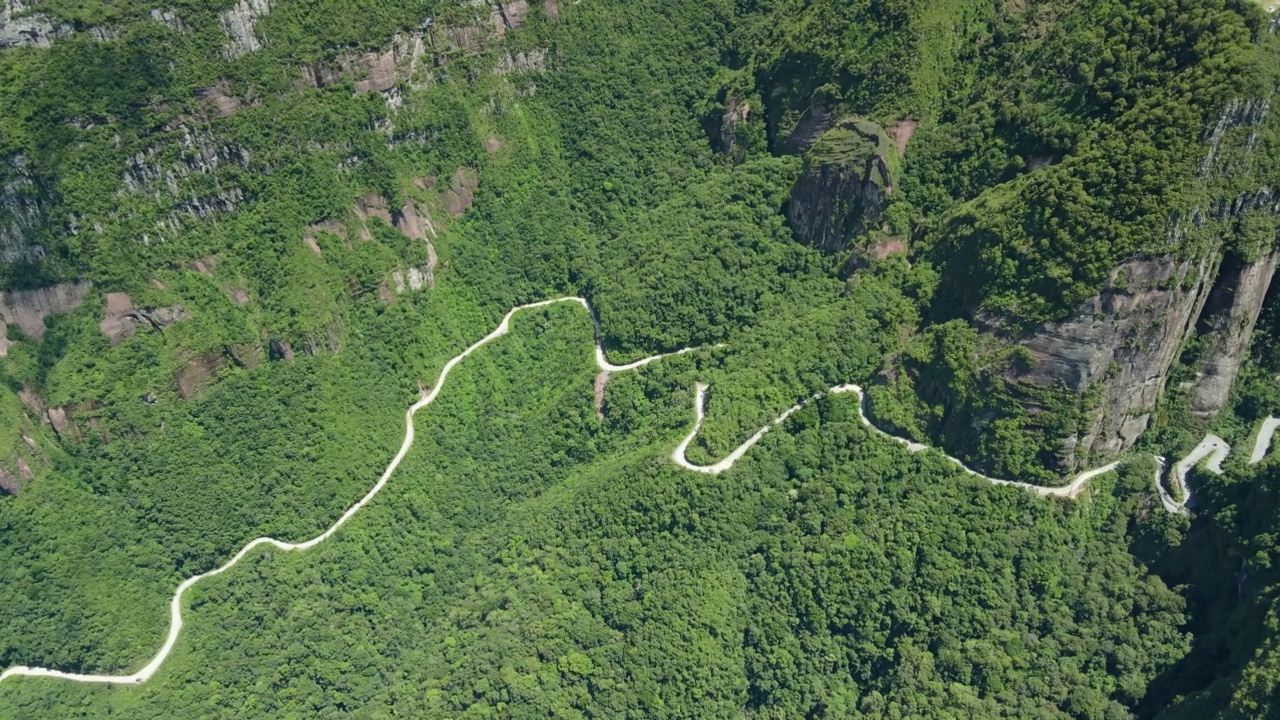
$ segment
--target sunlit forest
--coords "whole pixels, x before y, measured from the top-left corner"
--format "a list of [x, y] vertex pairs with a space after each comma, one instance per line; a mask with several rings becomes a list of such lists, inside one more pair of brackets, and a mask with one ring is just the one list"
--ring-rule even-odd
[[[404, 413], [452, 357], [492, 331], [512, 306], [568, 295], [585, 297], [600, 322], [574, 302], [520, 312], [509, 332], [461, 361], [435, 402], [417, 413], [413, 446], [382, 492], [327, 541], [297, 554], [264, 547], [185, 593], [183, 634], [157, 674], [134, 687], [15, 676], [0, 683], [0, 718], [1082, 718], [1280, 718], [1280, 465], [1231, 456], [1224, 474], [1192, 473], [1198, 503], [1190, 515], [1162, 511], [1150, 453], [1181, 456], [1210, 428], [1243, 447], [1262, 418], [1280, 411], [1280, 303], [1268, 296], [1226, 411], [1201, 424], [1171, 395], [1141, 441], [1075, 499], [1047, 499], [962, 472], [942, 451], [994, 476], [1055, 486], [1066, 480], [1054, 443], [1083, 426], [1094, 397], [1055, 385], [1029, 400], [999, 374], [1028, 354], [992, 340], [975, 317], [1015, 335], [1068, 317], [1133, 256], [1193, 257], [1214, 242], [1252, 263], [1273, 250], [1276, 217], [1261, 210], [1171, 233], [1172, 214], [1278, 179], [1276, 121], [1260, 121], [1246, 149], [1222, 146], [1220, 176], [1203, 170], [1215, 121], [1232, 100], [1270, 96], [1280, 78], [1280, 44], [1266, 11], [1250, 0], [547, 0], [491, 4], [432, 0], [174, 0], [161, 8], [134, 0], [9, 0], [5, 17], [49, 24], [51, 42], [0, 48], [0, 196], [34, 252], [0, 263], [0, 315], [23, 293], [74, 287], [84, 301], [43, 317], [43, 337], [10, 320], [0, 343], [0, 469], [23, 479], [20, 492], [0, 492], [0, 668], [21, 665], [78, 673], [131, 673], [149, 662], [167, 635], [170, 597], [182, 580], [222, 565], [254, 537], [300, 542], [322, 533], [375, 483], [405, 437]], [[861, 216], [842, 220], [839, 243], [803, 241], [811, 178], [859, 190]], [[710, 388], [689, 461], [713, 464], [792, 405], [813, 397], [722, 475], [682, 471], [670, 454], [693, 425], [695, 384]], [[860, 423], [857, 397], [821, 394], [838, 383], [862, 383], [878, 426], [937, 448], [914, 454]], [[602, 377], [593, 355], [597, 339], [615, 364], [692, 347], [693, 351]], [[816, 118], [841, 118], [819, 141], [804, 140]], [[1169, 384], [1194, 376], [1192, 343]], [[0, 251], [19, 234], [0, 222]]]

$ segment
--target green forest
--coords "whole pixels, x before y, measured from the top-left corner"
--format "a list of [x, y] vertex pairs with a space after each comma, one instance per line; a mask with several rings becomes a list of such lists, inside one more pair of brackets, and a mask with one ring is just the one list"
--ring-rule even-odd
[[[568, 295], [586, 298], [599, 322], [573, 302], [517, 313], [508, 333], [464, 359], [416, 420], [415, 443], [382, 492], [327, 541], [297, 554], [264, 548], [185, 593], [179, 643], [152, 679], [133, 687], [15, 676], [0, 682], [0, 718], [1081, 718], [1280, 718], [1280, 461], [1244, 462], [1259, 420], [1280, 412], [1280, 289], [1260, 293], [1226, 407], [1206, 418], [1178, 388], [1195, 383], [1218, 327], [1192, 319], [1144, 433], [1109, 458], [1121, 463], [1074, 499], [1047, 499], [963, 473], [942, 450], [993, 476], [1056, 486], [1070, 479], [1060, 440], [1085, 435], [1106, 392], [1017, 380], [1041, 361], [1025, 341], [1105, 293], [1210, 293], [1230, 268], [1262, 266], [1275, 252], [1280, 164], [1280, 121], [1260, 109], [1280, 82], [1278, 25], [1253, 0], [545, 0], [482, 4], [455, 0], [32, 1], [2, 5], [9, 28], [34, 26], [40, 41], [12, 39], [0, 25], [0, 421], [0, 525], [0, 665], [128, 675], [163, 645], [172, 593], [184, 579], [220, 566], [257, 536], [298, 543], [322, 533], [375, 483], [404, 438], [404, 412], [453, 357], [493, 330], [512, 306]], [[1222, 475], [1196, 470], [1191, 514], [1162, 511], [1151, 453], [1180, 458], [1210, 429], [1237, 445]], [[695, 384], [711, 387], [688, 461], [711, 465], [794, 404], [816, 396], [721, 475], [682, 471], [670, 454], [693, 426]], [[839, 383], [861, 383], [878, 427], [941, 448], [915, 454], [863, 426], [855, 396], [823, 394]], [[1124, 285], [1122, 264], [1154, 257], [1201, 270]], [[601, 378], [593, 356], [597, 340], [614, 364], [693, 347], [692, 351]], [[807, 240], [798, 221], [838, 233]], [[1157, 344], [1135, 332], [1125, 348]]]

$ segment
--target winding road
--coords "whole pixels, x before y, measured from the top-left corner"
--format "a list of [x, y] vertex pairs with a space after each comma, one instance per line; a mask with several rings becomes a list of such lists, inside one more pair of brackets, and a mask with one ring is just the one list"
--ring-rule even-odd
[[[859, 415], [861, 422], [875, 434], [903, 445], [912, 453], [928, 450], [929, 446], [887, 433], [874, 425], [865, 413], [866, 397], [861, 387], [855, 384], [838, 385], [787, 409], [774, 420], [760, 429], [722, 460], [712, 465], [696, 465], [687, 460], [685, 452], [700, 430], [705, 416], [704, 409], [707, 384], [697, 383], [695, 397], [695, 426], [672, 453], [672, 460], [681, 467], [691, 471], [714, 475], [728, 470], [773, 427], [778, 425], [809, 402], [826, 394], [855, 393], [859, 400]], [[1184, 499], [1178, 502], [1169, 494], [1162, 481], [1167, 465], [1166, 459], [1158, 455], [1155, 484], [1165, 509], [1172, 513], [1186, 513], [1191, 494], [1185, 480], [1189, 472], [1207, 458], [1206, 468], [1217, 475], [1223, 473], [1222, 464], [1231, 452], [1231, 446], [1219, 436], [1209, 434], [1184, 458], [1175, 465], [1171, 478], [1180, 490]], [[1043, 497], [1075, 498], [1095, 478], [1116, 469], [1122, 461], [1118, 460], [1078, 474], [1065, 486], [1048, 487], [986, 476], [970, 468], [954, 456], [944, 455], [946, 459], [968, 474], [998, 485], [1022, 488]], [[1266, 455], [1276, 429], [1280, 427], [1280, 418], [1269, 417], [1262, 424], [1249, 460], [1249, 464], [1259, 464]]]
[[170, 627], [164, 643], [149, 663], [135, 673], [127, 675], [81, 674], [36, 667], [14, 666], [0, 672], [0, 681], [16, 676], [57, 678], [76, 682], [118, 684], [140, 684], [151, 678], [173, 650], [183, 626], [182, 599], [185, 592], [200, 581], [223, 573], [232, 568], [258, 546], [268, 545], [283, 551], [300, 551], [309, 549], [330, 538], [352, 517], [380, 492], [412, 446], [414, 439], [414, 416], [417, 411], [431, 404], [438, 397], [450, 372], [464, 359], [483, 346], [509, 332], [511, 319], [518, 311], [543, 307], [564, 302], [580, 303], [591, 317], [596, 334], [596, 362], [602, 371], [619, 372], [638, 368], [665, 357], [691, 352], [693, 348], [653, 356], [622, 365], [614, 365], [607, 361], [600, 341], [599, 322], [593, 310], [583, 297], [564, 297], [520, 306], [509, 311], [495, 330], [470, 346], [445, 364], [434, 386], [409, 408], [406, 414], [406, 435], [400, 448], [374, 486], [358, 501], [344, 512], [342, 516], [320, 535], [300, 543], [288, 543], [269, 537], [262, 537], [252, 540], [223, 565], [205, 573], [191, 577], [180, 584], [170, 602]]
[[[379, 494], [412, 446], [414, 439], [414, 414], [437, 399], [450, 372], [464, 359], [483, 346], [509, 332], [511, 319], [518, 312], [565, 302], [577, 302], [585, 308], [592, 320], [596, 339], [595, 356], [597, 365], [604, 372], [620, 372], [638, 368], [663, 358], [691, 352], [694, 348], [651, 356], [623, 365], [609, 364], [602, 347], [599, 321], [586, 299], [579, 297], [562, 297], [515, 307], [506, 314], [496, 329], [445, 363], [434, 386], [406, 411], [406, 435], [398, 451], [373, 487], [321, 534], [304, 542], [288, 543], [269, 537], [260, 537], [249, 542], [224, 564], [210, 571], [188, 578], [178, 586], [170, 602], [170, 626], [165, 641], [154, 657], [140, 671], [127, 675], [81, 674], [36, 667], [14, 666], [0, 672], [0, 681], [15, 677], [45, 677], [85, 683], [124, 684], [128, 685], [144, 683], [156, 673], [175, 647], [183, 627], [182, 600], [184, 593], [200, 581], [223, 573], [232, 568], [257, 547], [267, 545], [286, 552], [307, 550], [330, 538], [361, 509]], [[693, 465], [685, 457], [686, 450], [703, 425], [707, 385], [700, 383], [696, 385], [694, 427], [673, 452], [672, 459], [680, 467], [699, 473], [718, 474], [728, 470], [773, 427], [780, 424], [810, 401], [822, 397], [823, 392], [784, 411], [778, 418], [760, 429], [722, 460], [710, 466]], [[1042, 496], [1075, 497], [1090, 480], [1117, 467], [1118, 461], [1080, 474], [1065, 486], [1052, 488], [987, 477], [969, 468], [956, 458], [945, 456], [966, 472], [995, 484], [1024, 488]], [[1204, 458], [1209, 457], [1208, 468], [1221, 473], [1221, 463], [1230, 451], [1230, 446], [1220, 438], [1210, 435], [1175, 467], [1174, 479], [1189, 500], [1185, 482], [1186, 473]], [[829, 394], [855, 393], [858, 397], [860, 421], [875, 433], [904, 445], [911, 453], [924, 451], [929, 447], [886, 433], [873, 425], [865, 414], [865, 395], [858, 385], [846, 384], [830, 388]], [[1249, 462], [1258, 463], [1265, 456], [1280, 419], [1268, 418], [1259, 433]], [[1175, 502], [1161, 485], [1158, 470], [1156, 484], [1166, 508], [1173, 512], [1185, 512], [1186, 501]]]

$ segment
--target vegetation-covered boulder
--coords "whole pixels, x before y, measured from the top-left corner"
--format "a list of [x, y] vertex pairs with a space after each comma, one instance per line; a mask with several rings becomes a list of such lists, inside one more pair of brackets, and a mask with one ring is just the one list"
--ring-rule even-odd
[[828, 252], [843, 251], [851, 239], [875, 227], [893, 190], [893, 178], [897, 159], [895, 147], [881, 126], [866, 119], [850, 118], [838, 123], [824, 134], [806, 154], [802, 171], [792, 190], [787, 212], [788, 220], [796, 239], [806, 245]]

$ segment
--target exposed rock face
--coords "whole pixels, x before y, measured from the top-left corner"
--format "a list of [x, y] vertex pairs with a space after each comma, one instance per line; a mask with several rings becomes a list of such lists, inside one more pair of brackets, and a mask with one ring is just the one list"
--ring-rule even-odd
[[223, 118], [233, 116], [241, 107], [241, 100], [228, 94], [229, 88], [225, 82], [220, 82], [197, 91], [197, 96], [207, 101], [213, 106], [216, 117]]
[[250, 297], [247, 288], [240, 286], [226, 286], [223, 289], [234, 303], [239, 306], [246, 306], [250, 301]]
[[896, 151], [883, 130], [870, 121], [851, 119], [843, 121], [825, 133], [806, 155], [802, 172], [793, 188], [787, 210], [788, 220], [797, 241], [830, 253], [843, 250], [851, 238], [875, 226], [893, 189], [890, 167], [890, 155]]
[[411, 200], [406, 202], [402, 208], [392, 214], [391, 224], [409, 238], [414, 239], [425, 239], [427, 230], [434, 236], [435, 232], [429, 214], [420, 211], [412, 200]]
[[233, 7], [220, 14], [220, 22], [229, 39], [223, 50], [223, 55], [230, 61], [256, 51], [262, 47], [262, 43], [256, 32], [256, 22], [259, 17], [270, 14], [270, 0], [241, 0]]
[[184, 365], [175, 372], [175, 379], [183, 399], [190, 399], [197, 396], [204, 388], [210, 379], [214, 377], [227, 363], [226, 353], [219, 351], [210, 351], [189, 359]]
[[[1175, 216], [1169, 233], [1171, 241], [1180, 242], [1187, 235], [1204, 226], [1225, 228], [1224, 233], [1241, 233], [1252, 222], [1271, 223], [1270, 235], [1259, 258], [1250, 262], [1229, 254], [1197, 325], [1203, 341], [1188, 399], [1193, 416], [1202, 421], [1211, 420], [1225, 406], [1252, 339], [1252, 332], [1277, 265], [1274, 219], [1280, 212], [1280, 195], [1265, 183], [1256, 190], [1228, 196], [1220, 196], [1182, 216]], [[1201, 179], [1210, 185], [1224, 177], [1233, 180], [1258, 176], [1255, 151], [1260, 141], [1260, 133], [1270, 117], [1270, 99], [1255, 98], [1231, 100], [1201, 137], [1207, 148], [1199, 169]], [[1269, 177], [1271, 168], [1264, 168], [1262, 178]], [[1256, 243], [1256, 238], [1246, 238], [1245, 243]]]
[[392, 47], [386, 51], [339, 55], [332, 63], [319, 62], [306, 65], [302, 68], [301, 79], [302, 86], [318, 88], [330, 86], [347, 79], [355, 80], [355, 93], [385, 92], [393, 88], [400, 79], [408, 79], [417, 68], [417, 61], [425, 52], [421, 35], [415, 35], [408, 38], [397, 36], [393, 41]]
[[[401, 270], [394, 270], [391, 277], [395, 290], [395, 294], [400, 294], [408, 290], [417, 291], [425, 287], [434, 287], [433, 275], [434, 252], [431, 259], [426, 267], [410, 267], [407, 271]], [[390, 301], [389, 296], [384, 296], [384, 300]]]
[[[13, 469], [0, 465], [0, 494], [18, 495], [21, 491], [26, 482], [34, 478], [34, 474], [25, 458], [19, 453], [13, 459]], [[33, 441], [24, 435], [23, 439], [28, 442], [28, 448], [33, 451], [35, 450]]]
[[40, 193], [34, 177], [28, 170], [25, 158], [20, 154], [0, 162], [0, 265], [35, 261], [44, 256], [44, 248], [37, 244], [31, 239], [41, 218]]
[[149, 327], [159, 331], [175, 323], [186, 319], [190, 316], [182, 305], [166, 307], [141, 309], [135, 308], [130, 296], [124, 293], [106, 293], [106, 314], [99, 325], [100, 331], [110, 339], [111, 348], [117, 347], [127, 338], [135, 335], [139, 327]]
[[598, 420], [602, 421], [606, 418], [604, 414], [606, 389], [610, 378], [610, 372], [606, 370], [600, 372], [596, 377], [594, 383], [594, 404]]
[[913, 118], [905, 117], [886, 126], [885, 130], [888, 135], [894, 142], [900, 157], [905, 157], [907, 148], [918, 127], [918, 121]]
[[1253, 338], [1253, 331], [1280, 258], [1280, 250], [1273, 250], [1254, 263], [1229, 265], [1225, 263], [1211, 294], [1200, 322], [1202, 329], [1209, 337], [1208, 345], [1200, 358], [1196, 380], [1190, 394], [1191, 409], [1196, 416], [1203, 419], [1212, 419], [1226, 406], [1231, 390]]
[[[1080, 470], [1112, 459], [1137, 442], [1165, 393], [1171, 371], [1198, 333], [1197, 380], [1184, 386], [1192, 413], [1202, 422], [1214, 417], [1225, 405], [1252, 338], [1252, 331], [1280, 257], [1272, 248], [1280, 197], [1265, 181], [1274, 173], [1255, 152], [1263, 128], [1275, 125], [1266, 99], [1230, 101], [1202, 133], [1206, 153], [1198, 168], [1203, 202], [1170, 214], [1166, 245], [1195, 255], [1153, 254], [1129, 258], [1112, 272], [1102, 290], [1061, 321], [1048, 323], [1023, 338], [1002, 334], [998, 320], [977, 315], [976, 322], [982, 332], [1006, 349], [1013, 343], [1029, 353], [1033, 363], [1016, 362], [1002, 373], [1012, 398], [1025, 411], [1028, 427], [1055, 433], [1057, 470], [1065, 472]], [[1088, 405], [1080, 418], [1057, 415], [1046, 404], [1057, 405], [1055, 389], [1063, 391], [1062, 399], [1069, 403], [1073, 394]], [[1225, 251], [1225, 247], [1256, 247], [1247, 261]], [[943, 435], [964, 436], [958, 423], [943, 429]], [[1239, 191], [1255, 182], [1257, 190]], [[975, 427], [992, 419], [977, 418]], [[1064, 426], [1076, 422], [1074, 433]]]
[[269, 358], [273, 360], [282, 360], [286, 362], [294, 362], [295, 356], [291, 344], [286, 341], [273, 339], [269, 342], [268, 351]]
[[523, 26], [528, 14], [528, 5], [527, 0], [514, 0], [510, 2], [496, 2], [493, 13], [496, 33], [500, 36], [508, 29], [514, 30]]
[[83, 438], [80, 429], [70, 416], [66, 408], [53, 407], [48, 409], [47, 416], [50, 423], [61, 440], [68, 442], [78, 442]]
[[217, 258], [214, 256], [208, 256], [188, 263], [184, 266], [207, 277], [212, 277], [217, 266]]
[[106, 310], [105, 315], [99, 326], [101, 332], [109, 338], [111, 347], [116, 347], [122, 343], [124, 339], [133, 335], [136, 331], [136, 325], [129, 316], [135, 311], [131, 299], [127, 293], [106, 293]]
[[224, 351], [230, 361], [239, 367], [254, 370], [261, 365], [263, 356], [263, 347], [259, 344], [242, 344], [228, 346]]
[[188, 32], [188, 28], [176, 13], [170, 9], [152, 8], [150, 12], [150, 16], [151, 20], [173, 31], [183, 33]]
[[370, 194], [359, 199], [356, 206], [356, 213], [362, 224], [361, 238], [367, 241], [371, 240], [372, 236], [367, 227], [369, 219], [375, 217], [382, 219], [388, 226], [393, 226], [393, 219], [386, 200], [379, 195]]
[[25, 13], [26, 7], [21, 0], [0, 0], [0, 49], [23, 46], [40, 47], [48, 47], [58, 37], [68, 34], [69, 30], [66, 26], [55, 26], [45, 15]]
[[1194, 329], [1195, 321], [1207, 298], [1217, 259], [1213, 253], [1198, 259], [1181, 261], [1171, 256], [1131, 259], [1113, 271], [1103, 292], [1081, 304], [1065, 321], [1046, 324], [1021, 343], [1034, 357], [1033, 367], [1010, 371], [1006, 379], [1047, 387], [1061, 385], [1076, 393], [1098, 392], [1100, 399], [1085, 427], [1074, 437], [1063, 438], [1059, 456], [1060, 470], [1078, 470], [1130, 447], [1144, 430], [1164, 390], [1170, 368]]
[[341, 332], [340, 324], [335, 322], [325, 328], [325, 334], [323, 338], [311, 337], [305, 338], [304, 349], [308, 356], [315, 357], [323, 351], [333, 354], [341, 353], [342, 345], [340, 336]]
[[4, 427], [4, 431], [14, 433], [10, 437], [21, 438], [21, 444], [14, 443], [11, 456], [0, 459], [0, 495], [8, 494], [15, 495], [19, 494], [27, 482], [33, 479], [35, 475], [31, 466], [49, 466], [49, 460], [39, 443], [32, 437], [34, 426], [49, 423], [48, 410], [39, 396], [29, 384], [18, 391], [17, 395], [22, 407], [21, 413], [16, 427]]
[[[42, 340], [45, 332], [44, 319], [50, 315], [70, 312], [81, 304], [90, 287], [88, 282], [73, 282], [30, 290], [0, 292], [0, 324], [17, 324], [25, 335]], [[0, 338], [0, 357], [6, 355], [11, 341]]]
[[450, 186], [443, 196], [447, 211], [454, 217], [461, 217], [471, 206], [474, 201], [474, 195], [479, 183], [479, 178], [476, 169], [461, 167], [456, 170], [451, 179]]
[[[249, 168], [249, 154], [234, 144], [218, 143], [206, 129], [193, 130], [185, 125], [179, 128], [181, 135], [175, 143], [173, 134], [131, 157], [122, 175], [119, 194], [144, 193], [153, 197], [157, 202], [172, 203], [169, 217], [161, 222], [160, 227], [180, 228], [182, 216], [204, 220], [214, 216], [234, 212], [243, 198], [242, 192], [237, 186], [222, 188], [216, 183], [188, 182], [191, 177], [214, 175], [222, 168], [230, 166]], [[208, 195], [210, 185], [217, 189]]]
[[[1270, 110], [1270, 101], [1263, 99], [1253, 99], [1247, 100], [1235, 99], [1228, 103], [1221, 113], [1215, 125], [1206, 131], [1202, 139], [1208, 146], [1207, 152], [1201, 163], [1200, 169], [1201, 177], [1207, 177], [1213, 170], [1228, 171], [1231, 169], [1217, 167], [1224, 138], [1231, 130], [1246, 126], [1258, 126], [1265, 122]], [[1246, 149], [1251, 151], [1258, 138], [1256, 132], [1250, 135], [1246, 141]]]
[[10, 471], [3, 467], [0, 467], [0, 494], [17, 495], [21, 490], [23, 484], [20, 478]]
[[499, 75], [508, 75], [525, 72], [545, 72], [547, 65], [547, 50], [543, 48], [536, 48], [528, 51], [520, 51], [514, 54], [504, 53], [495, 67], [494, 72]]
[[[433, 17], [415, 31], [395, 34], [388, 49], [377, 52], [349, 53], [339, 55], [332, 60], [307, 64], [302, 67], [298, 84], [303, 87], [321, 88], [334, 85], [345, 80], [354, 80], [356, 94], [375, 92], [382, 94], [393, 107], [400, 101], [396, 85], [400, 82], [411, 82], [424, 67], [443, 67], [456, 57], [477, 53], [510, 30], [522, 27], [528, 14], [528, 4], [522, 0], [518, 2], [500, 3], [491, 6], [489, 15], [464, 23], [437, 22]], [[542, 48], [502, 56], [495, 70], [500, 74], [545, 70], [547, 51]]]
[[420, 210], [412, 201], [408, 201], [400, 210], [393, 214], [393, 225], [409, 238], [423, 241], [426, 245], [428, 256], [426, 265], [411, 267], [406, 270], [395, 270], [392, 275], [396, 294], [404, 293], [406, 289], [417, 291], [425, 287], [435, 287], [434, 273], [438, 260], [434, 246], [428, 237], [428, 233], [434, 238], [435, 232], [429, 214]]
[[170, 140], [154, 146], [130, 159], [121, 180], [125, 192], [144, 192], [158, 190], [162, 188], [172, 195], [180, 194], [182, 181], [194, 175], [209, 175], [223, 167], [234, 166], [248, 168], [250, 158], [248, 152], [235, 145], [217, 143], [207, 131], [194, 131], [184, 126], [181, 130], [182, 135], [176, 144], [180, 154], [175, 160], [165, 152], [174, 146]]
[[[815, 144], [832, 126], [834, 115], [822, 95], [811, 98], [808, 107], [798, 114], [791, 112], [785, 113], [776, 123], [776, 148], [782, 153], [795, 154], [803, 153]], [[772, 102], [777, 103], [781, 97], [787, 94], [788, 88], [784, 83], [773, 88]]]
[[731, 94], [726, 100], [719, 127], [713, 138], [714, 146], [720, 151], [734, 158], [735, 162], [741, 160], [745, 150], [739, 143], [739, 129], [747, 123], [751, 117], [752, 109], [749, 103]]

